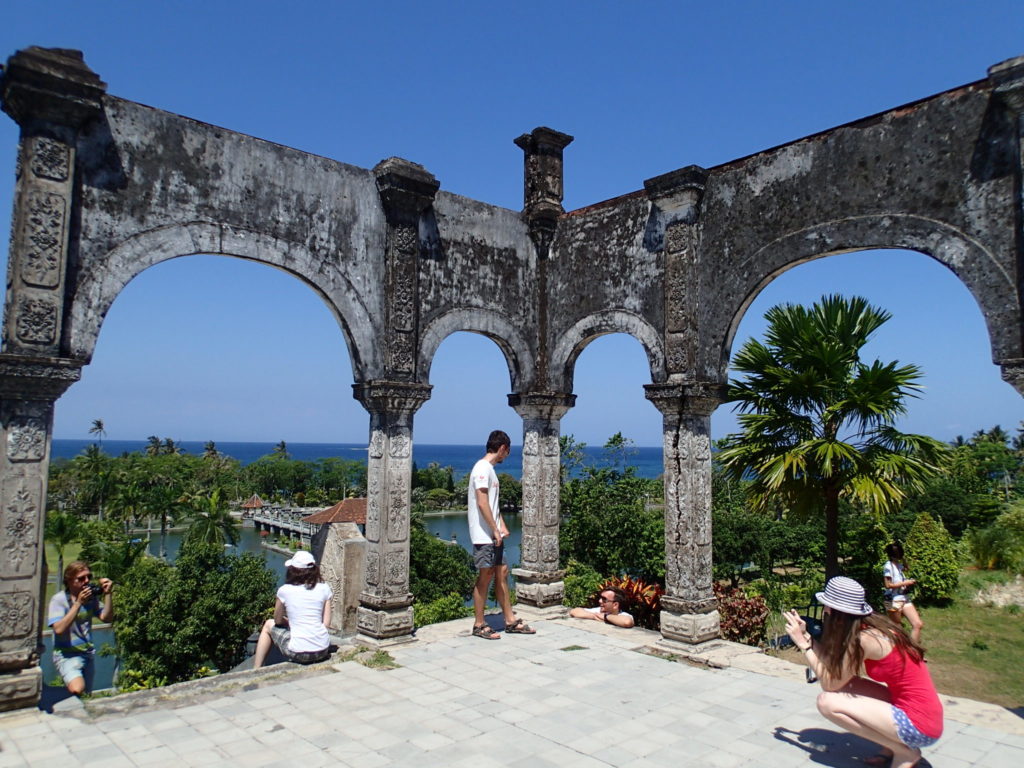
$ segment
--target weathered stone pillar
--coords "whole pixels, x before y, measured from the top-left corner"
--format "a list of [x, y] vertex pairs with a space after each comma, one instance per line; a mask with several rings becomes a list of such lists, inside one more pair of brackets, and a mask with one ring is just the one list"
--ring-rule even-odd
[[710, 415], [725, 396], [723, 388], [716, 384], [692, 382], [645, 385], [645, 396], [663, 413], [665, 513], [666, 592], [661, 601], [661, 633], [666, 640], [696, 644], [719, 637], [719, 616], [713, 592], [712, 561]]
[[[1015, 227], [1017, 250], [1017, 284], [1019, 301], [1024, 305], [1024, 55], [995, 65], [988, 70], [989, 78], [995, 86], [993, 92], [1013, 117], [1016, 128], [1016, 179], [1017, 185]], [[1002, 378], [1024, 396], [1024, 358], [1015, 357], [997, 361], [1001, 368]], [[1024, 338], [1018, 353], [1024, 356]]]
[[523, 419], [521, 567], [512, 570], [516, 580], [516, 593], [518, 601], [536, 608], [560, 607], [564, 596], [564, 571], [559, 568], [560, 486], [560, 420], [575, 403], [575, 395], [560, 393], [509, 394], [509, 403]]
[[311, 538], [310, 547], [320, 567], [322, 577], [332, 590], [330, 631], [340, 637], [351, 637], [357, 633], [360, 597], [365, 581], [366, 541], [355, 523], [339, 522], [323, 524]]
[[79, 51], [33, 48], [16, 53], [7, 62], [0, 89], [3, 110], [20, 125], [20, 132], [0, 366], [0, 423], [4, 438], [0, 468], [0, 709], [34, 705], [41, 691], [41, 673], [37, 665], [45, 581], [42, 565], [43, 526], [54, 401], [79, 377], [81, 362], [61, 358], [67, 347], [62, 335], [66, 280], [75, 245], [73, 208], [75, 204], [76, 144], [80, 129], [101, 115], [105, 86], [85, 64]]
[[523, 134], [513, 141], [524, 153], [524, 216], [529, 225], [531, 236], [541, 259], [546, 259], [559, 216], [563, 215], [563, 149], [573, 141], [573, 137], [546, 127], [538, 127], [528, 134]]
[[409, 538], [412, 456], [412, 429], [414, 412], [429, 398], [431, 386], [409, 382], [372, 381], [353, 385], [355, 396], [370, 413], [370, 434], [367, 469], [367, 497], [365, 581], [358, 614], [359, 640], [378, 645], [395, 644], [412, 640], [413, 622], [412, 596], [409, 590]]
[[0, 427], [3, 439], [0, 463], [0, 710], [34, 706], [41, 693], [42, 676], [38, 664], [44, 606], [45, 574], [42, 565], [44, 520], [54, 401], [80, 376], [80, 365], [68, 360], [0, 354]]

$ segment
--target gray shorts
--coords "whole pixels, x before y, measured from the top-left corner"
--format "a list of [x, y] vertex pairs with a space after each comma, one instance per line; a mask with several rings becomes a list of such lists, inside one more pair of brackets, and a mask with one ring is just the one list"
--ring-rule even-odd
[[288, 649], [290, 638], [290, 629], [286, 626], [275, 625], [271, 630], [271, 637], [278, 650], [290, 661], [302, 664], [314, 663], [326, 660], [330, 655], [330, 647], [326, 648], [321, 651], [299, 652], [293, 652]]
[[497, 567], [503, 564], [504, 543], [496, 547], [493, 543], [479, 545], [473, 544], [473, 556], [474, 564], [477, 569], [492, 568]]

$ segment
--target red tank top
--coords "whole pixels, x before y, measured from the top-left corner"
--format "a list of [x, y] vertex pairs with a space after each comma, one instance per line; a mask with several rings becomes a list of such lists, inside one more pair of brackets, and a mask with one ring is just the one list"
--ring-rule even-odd
[[943, 709], [926, 664], [922, 661], [916, 661], [906, 653], [895, 647], [882, 660], [865, 659], [865, 670], [872, 679], [887, 685], [891, 694], [892, 704], [898, 707], [905, 713], [916, 728], [928, 737], [939, 738], [943, 730]]

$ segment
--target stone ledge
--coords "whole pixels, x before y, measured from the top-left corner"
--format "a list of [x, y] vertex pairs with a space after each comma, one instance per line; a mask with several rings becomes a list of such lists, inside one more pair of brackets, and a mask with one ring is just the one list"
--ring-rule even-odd
[[[335, 655], [318, 664], [302, 665], [287, 663], [276, 664], [259, 669], [228, 672], [211, 677], [177, 683], [159, 688], [118, 694], [107, 698], [94, 698], [81, 700], [81, 706], [62, 707], [61, 714], [82, 719], [95, 719], [155, 708], [172, 709], [189, 706], [236, 692], [254, 690], [284, 682], [339, 672]], [[347, 645], [339, 648], [339, 654], [352, 650], [356, 647]]]

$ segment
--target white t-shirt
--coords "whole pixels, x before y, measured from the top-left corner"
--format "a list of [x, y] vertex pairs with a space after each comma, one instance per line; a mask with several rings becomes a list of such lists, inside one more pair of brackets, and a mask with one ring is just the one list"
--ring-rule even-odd
[[334, 596], [331, 587], [324, 582], [320, 582], [311, 589], [307, 589], [304, 585], [282, 585], [277, 592], [277, 596], [285, 606], [290, 634], [288, 650], [295, 653], [320, 651], [330, 646], [329, 632], [323, 623], [324, 604]]
[[[893, 584], [903, 582], [906, 578], [899, 564], [889, 560], [883, 567], [883, 578], [888, 577]], [[906, 593], [906, 587], [885, 588], [884, 593], [885, 599], [891, 600], [897, 597], [902, 596]]]
[[480, 459], [474, 466], [471, 472], [468, 485], [468, 522], [471, 542], [475, 545], [493, 544], [493, 533], [482, 517], [477, 502], [476, 493], [477, 489], [486, 488], [490, 507], [495, 523], [500, 531], [501, 525], [501, 515], [498, 507], [499, 491], [499, 482], [493, 465], [485, 459]]

